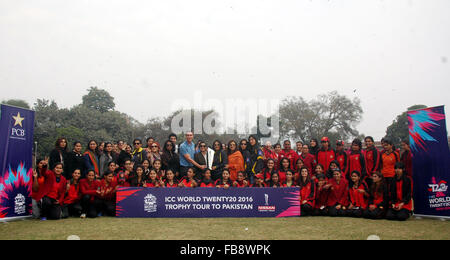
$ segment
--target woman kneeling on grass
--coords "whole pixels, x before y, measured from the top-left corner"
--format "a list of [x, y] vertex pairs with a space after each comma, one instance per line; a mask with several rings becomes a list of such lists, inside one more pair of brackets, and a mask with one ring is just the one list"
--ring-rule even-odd
[[412, 209], [412, 202], [411, 198], [412, 194], [412, 188], [411, 179], [407, 176], [404, 164], [401, 162], [397, 162], [394, 167], [396, 176], [394, 180], [391, 185], [391, 195], [390, 208], [386, 214], [386, 218], [390, 220], [395, 220], [404, 221], [408, 219], [411, 213]]
[[328, 215], [328, 209], [327, 204], [329, 193], [329, 189], [325, 187], [327, 183], [327, 179], [325, 175], [326, 174], [319, 174], [317, 175], [316, 176], [317, 180], [315, 197], [313, 215], [316, 216], [324, 216]]

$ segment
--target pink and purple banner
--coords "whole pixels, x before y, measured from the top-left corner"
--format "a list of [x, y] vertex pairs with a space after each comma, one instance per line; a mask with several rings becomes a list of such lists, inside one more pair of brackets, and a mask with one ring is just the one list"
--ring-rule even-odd
[[0, 116], [0, 219], [30, 216], [32, 209], [31, 191], [32, 161], [34, 118], [34, 111], [24, 109], [5, 105], [1, 105]]
[[408, 111], [408, 116], [411, 152], [413, 156], [414, 204], [416, 215], [443, 217], [450, 217], [450, 195], [448, 189], [448, 184], [450, 181], [450, 153], [446, 125], [444, 106], [430, 108], [412, 111]]
[[299, 217], [300, 213], [299, 188], [231, 188], [227, 189], [219, 188], [120, 188], [117, 194], [117, 205], [116, 215], [120, 218], [221, 218], [234, 217], [238, 218], [253, 217]]

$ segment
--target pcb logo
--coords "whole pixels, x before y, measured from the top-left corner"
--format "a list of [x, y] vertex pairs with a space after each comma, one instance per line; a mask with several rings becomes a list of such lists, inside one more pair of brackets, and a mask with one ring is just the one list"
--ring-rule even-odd
[[144, 199], [144, 211], [150, 213], [156, 212], [157, 210], [157, 198], [151, 194], [148, 194]]

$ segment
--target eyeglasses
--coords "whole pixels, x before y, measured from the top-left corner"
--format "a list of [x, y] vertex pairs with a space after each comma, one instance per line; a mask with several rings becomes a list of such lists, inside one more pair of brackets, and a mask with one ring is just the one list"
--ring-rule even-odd
[[134, 145], [140, 145], [142, 143], [134, 143]]
[[208, 147], [205, 145], [201, 145], [198, 147]]
[[246, 147], [247, 143], [242, 143], [239, 145], [243, 146], [241, 145], [245, 145]]

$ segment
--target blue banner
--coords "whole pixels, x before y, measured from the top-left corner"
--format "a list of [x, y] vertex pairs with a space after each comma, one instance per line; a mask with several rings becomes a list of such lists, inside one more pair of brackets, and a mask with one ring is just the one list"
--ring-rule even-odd
[[117, 199], [116, 216], [122, 218], [215, 218], [234, 217], [238, 218], [249, 217], [300, 217], [300, 195], [299, 188], [231, 188], [227, 189], [219, 188], [120, 188], [117, 193]]
[[410, 140], [410, 145], [413, 158], [414, 206], [414, 210], [415, 214], [420, 215], [446, 217], [450, 217], [450, 195], [448, 192], [448, 183], [450, 180], [450, 153], [447, 134], [444, 106], [436, 107], [412, 111], [408, 111], [408, 116]]
[[1, 105], [0, 112], [0, 219], [6, 219], [14, 217], [21, 217], [31, 215], [32, 207], [31, 195], [32, 185], [31, 179], [32, 173], [32, 156], [33, 140], [34, 118], [34, 111], [24, 109], [5, 105]]

